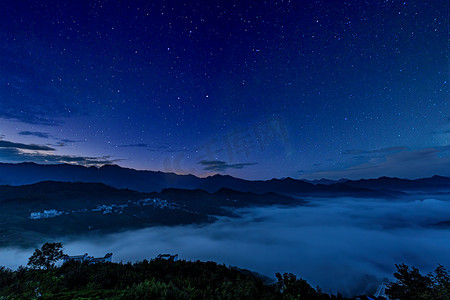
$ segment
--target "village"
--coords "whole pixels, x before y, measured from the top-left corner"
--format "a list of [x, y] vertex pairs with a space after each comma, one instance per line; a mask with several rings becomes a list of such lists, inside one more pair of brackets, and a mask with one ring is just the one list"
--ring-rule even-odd
[[110, 214], [114, 213], [118, 214], [122, 214], [124, 209], [132, 206], [139, 207], [150, 206], [161, 209], [180, 209], [184, 211], [188, 211], [185, 209], [180, 207], [176, 204], [163, 199], [157, 198], [144, 198], [134, 202], [130, 200], [124, 204], [106, 204], [98, 205], [94, 208], [90, 209], [85, 208], [76, 210], [68, 211], [59, 211], [55, 209], [49, 209], [42, 212], [31, 212], [29, 218], [33, 220], [43, 219], [56, 217], [62, 215], [72, 214], [79, 213], [85, 213], [89, 211], [102, 213], [103, 214]]

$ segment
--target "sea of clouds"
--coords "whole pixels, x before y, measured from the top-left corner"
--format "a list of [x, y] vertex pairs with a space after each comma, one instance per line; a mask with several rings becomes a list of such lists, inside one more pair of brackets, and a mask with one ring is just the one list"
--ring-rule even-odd
[[[371, 292], [383, 281], [392, 279], [396, 264], [403, 263], [416, 266], [423, 272], [433, 271], [439, 263], [450, 268], [450, 228], [441, 228], [429, 225], [450, 219], [450, 195], [416, 195], [398, 199], [357, 199], [353, 198], [311, 199], [309, 205], [296, 207], [263, 207], [239, 210], [240, 218], [221, 218], [213, 224], [166, 227], [155, 227], [103, 236], [84, 238], [64, 242], [65, 252], [72, 255], [87, 253], [96, 256], [102, 256], [109, 251], [113, 253], [113, 261], [135, 261], [152, 258], [161, 253], [179, 254], [181, 259], [206, 261], [210, 260], [255, 271], [272, 278], [276, 272], [291, 272], [305, 279], [314, 286], [318, 285], [327, 292], [351, 295]], [[20, 264], [25, 265], [33, 250], [0, 249], [0, 265], [16, 268]]]

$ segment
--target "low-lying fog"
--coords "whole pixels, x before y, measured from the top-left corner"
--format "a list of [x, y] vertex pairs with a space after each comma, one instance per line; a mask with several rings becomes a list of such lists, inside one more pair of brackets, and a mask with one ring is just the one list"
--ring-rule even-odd
[[[318, 285], [326, 292], [340, 292], [347, 295], [372, 291], [383, 279], [390, 278], [395, 270], [394, 264], [403, 263], [417, 266], [423, 272], [433, 271], [439, 263], [450, 268], [450, 229], [439, 229], [428, 225], [450, 219], [450, 197], [416, 196], [414, 201], [339, 198], [331, 199], [311, 199], [311, 205], [293, 208], [271, 207], [241, 210], [242, 218], [223, 218], [212, 224], [198, 226], [156, 227], [88, 239], [86, 238], [64, 243], [66, 253], [73, 255], [87, 253], [96, 256], [102, 256], [108, 252], [113, 252], [113, 261], [133, 261], [152, 258], [161, 253], [178, 253], [181, 259], [192, 260], [210, 260], [252, 270], [273, 278], [276, 272], [291, 272], [307, 280], [314, 286]], [[33, 250], [24, 251], [0, 249], [0, 264], [13, 268], [25, 263]]]

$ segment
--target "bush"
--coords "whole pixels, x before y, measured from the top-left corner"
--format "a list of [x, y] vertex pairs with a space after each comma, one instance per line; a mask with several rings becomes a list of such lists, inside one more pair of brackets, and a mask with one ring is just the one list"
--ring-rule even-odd
[[450, 277], [444, 266], [438, 266], [434, 272], [427, 275], [422, 275], [419, 270], [415, 267], [410, 268], [404, 264], [396, 265], [397, 271], [393, 274], [397, 281], [389, 283], [386, 293], [391, 299], [410, 300], [432, 299], [441, 300], [446, 300], [450, 299]]
[[146, 280], [143, 282], [126, 289], [123, 295], [120, 299], [128, 300], [140, 299], [144, 300], [151, 299], [173, 300], [180, 299], [190, 299], [189, 295], [188, 295], [181, 290], [174, 286], [171, 282], [168, 284], [162, 282], [156, 281], [154, 278], [150, 280]]

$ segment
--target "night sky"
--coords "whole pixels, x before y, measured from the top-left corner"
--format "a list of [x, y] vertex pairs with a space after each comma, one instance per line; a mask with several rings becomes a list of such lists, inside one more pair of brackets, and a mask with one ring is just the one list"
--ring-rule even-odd
[[204, 176], [219, 173], [249, 179], [292, 178], [365, 178], [388, 176], [412, 178], [432, 176], [436, 174], [450, 176], [449, 22], [449, 0], [383, 1], [111, 1], [18, 1], [3, 1], [0, 13], [0, 162], [71, 163], [85, 165], [117, 164], [121, 166]]

